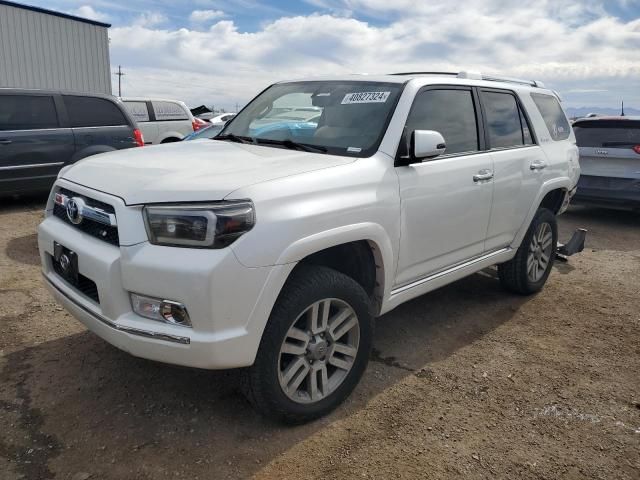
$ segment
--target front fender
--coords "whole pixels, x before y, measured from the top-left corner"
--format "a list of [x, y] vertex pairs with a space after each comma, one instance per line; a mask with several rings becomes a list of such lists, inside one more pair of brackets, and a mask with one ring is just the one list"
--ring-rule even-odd
[[383, 298], [388, 298], [393, 281], [395, 260], [391, 241], [383, 227], [378, 224], [369, 222], [337, 227], [302, 238], [294, 242], [282, 252], [276, 263], [280, 265], [298, 262], [310, 255], [329, 248], [352, 242], [367, 241], [372, 248], [378, 271], [382, 270], [382, 275], [378, 279], [378, 283], [383, 282], [382, 288]]

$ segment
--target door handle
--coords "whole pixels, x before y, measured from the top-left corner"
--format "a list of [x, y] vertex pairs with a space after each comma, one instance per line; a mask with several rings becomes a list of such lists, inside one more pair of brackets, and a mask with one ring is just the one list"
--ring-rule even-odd
[[7, 145], [12, 143], [12, 141], [8, 139], [0, 139], [0, 145]]
[[534, 160], [530, 165], [530, 170], [542, 170], [542, 169], [546, 168], [547, 164], [543, 161], [541, 160]]
[[494, 172], [488, 169], [481, 169], [477, 174], [473, 176], [473, 181], [477, 183], [478, 182], [486, 181], [491, 180], [494, 176]]

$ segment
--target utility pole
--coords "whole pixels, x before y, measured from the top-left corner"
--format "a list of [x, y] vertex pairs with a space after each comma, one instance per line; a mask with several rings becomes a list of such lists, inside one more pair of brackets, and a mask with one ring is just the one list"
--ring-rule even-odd
[[118, 65], [118, 71], [114, 73], [114, 74], [118, 76], [118, 97], [121, 97], [121, 78], [126, 74], [121, 71], [121, 65]]
[[235, 112], [237, 113], [239, 109], [238, 108], [238, 104], [236, 101], [235, 108]]
[[624, 109], [624, 100], [622, 100], [621, 115], [622, 116], [624, 117], [625, 116]]

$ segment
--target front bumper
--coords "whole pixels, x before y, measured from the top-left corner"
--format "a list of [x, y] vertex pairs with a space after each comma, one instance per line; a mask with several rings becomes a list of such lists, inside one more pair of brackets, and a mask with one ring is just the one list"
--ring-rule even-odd
[[[276, 298], [266, 286], [279, 290], [290, 269], [286, 266], [247, 268], [238, 261], [230, 248], [215, 250], [153, 246], [145, 241], [130, 245], [117, 247], [85, 233], [49, 214], [38, 228], [38, 241], [45, 283], [57, 301], [89, 329], [111, 344], [136, 356], [172, 364], [211, 369], [242, 367], [253, 364], [264, 326]], [[178, 301], [186, 305], [192, 321], [192, 328], [146, 319], [133, 312], [129, 297], [130, 292]], [[95, 282], [100, 302], [92, 300], [57, 274], [53, 267], [54, 241], [77, 253], [79, 273]], [[124, 203], [94, 191], [74, 186], [76, 190], [114, 204], [118, 217], [127, 218]]]
[[579, 180], [578, 184], [578, 188], [573, 200], [574, 203], [581, 204], [585, 203], [631, 207], [640, 207], [640, 179], [596, 176], [582, 175]]

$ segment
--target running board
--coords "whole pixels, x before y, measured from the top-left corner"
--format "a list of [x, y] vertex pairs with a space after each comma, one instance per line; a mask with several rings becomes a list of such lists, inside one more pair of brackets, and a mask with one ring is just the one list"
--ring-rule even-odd
[[392, 296], [397, 295], [411, 289], [433, 281], [439, 278], [447, 276], [461, 270], [474, 266], [474, 265], [484, 263], [485, 261], [510, 251], [510, 248], [504, 248], [499, 250], [468, 261], [418, 280], [406, 285], [396, 288], [391, 291]]

